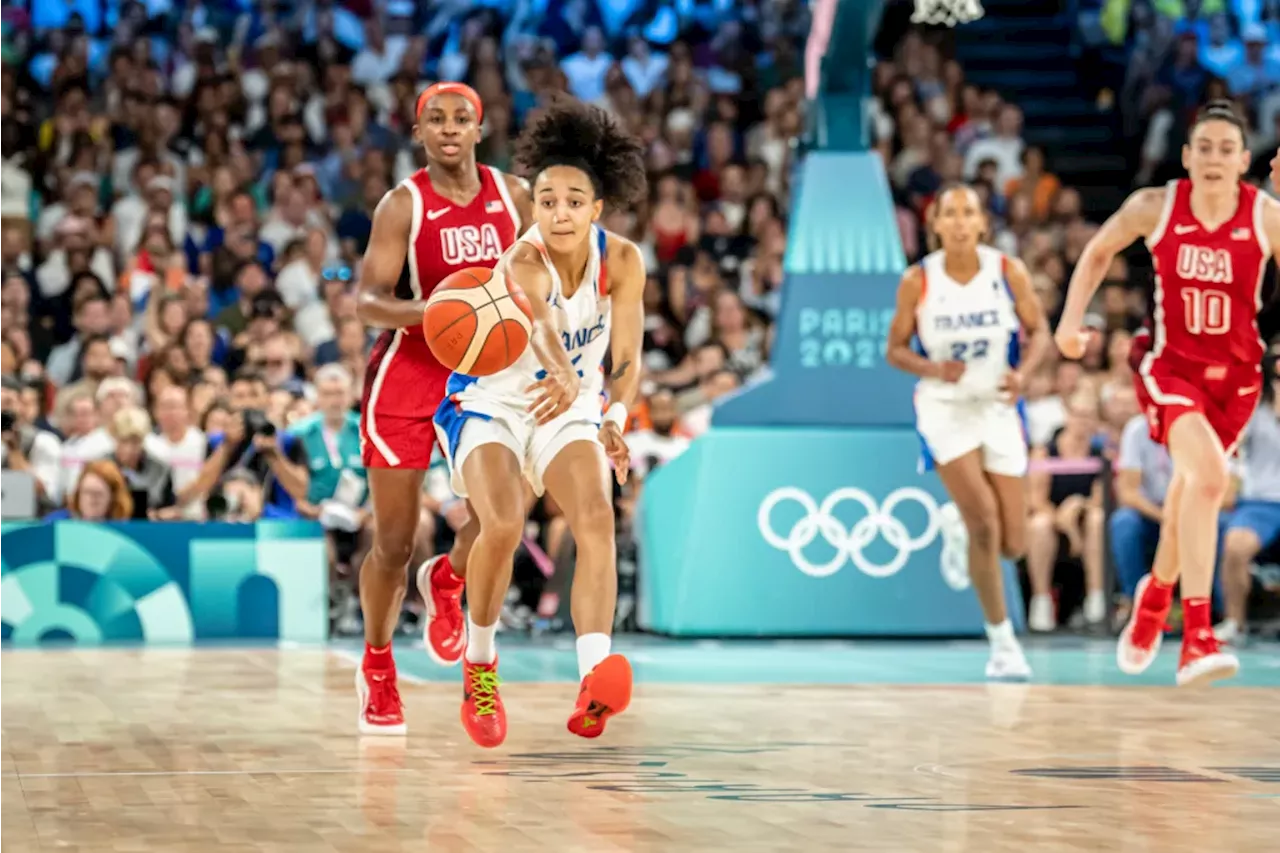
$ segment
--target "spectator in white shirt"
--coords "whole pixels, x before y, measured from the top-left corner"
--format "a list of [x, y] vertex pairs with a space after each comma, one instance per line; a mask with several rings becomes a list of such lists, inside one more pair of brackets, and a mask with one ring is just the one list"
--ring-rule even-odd
[[[170, 469], [174, 491], [180, 494], [196, 479], [206, 459], [207, 439], [203, 432], [191, 424], [189, 400], [186, 389], [180, 386], [170, 386], [160, 393], [154, 405], [154, 413], [158, 431], [145, 437], [143, 444], [146, 454], [163, 462]], [[189, 504], [182, 510], [182, 517], [191, 520], [198, 520], [204, 517], [204, 504], [197, 501]]]
[[644, 99], [659, 85], [663, 82], [668, 65], [668, 59], [665, 54], [652, 51], [647, 41], [638, 35], [631, 39], [627, 56], [621, 61], [621, 67], [637, 98]]
[[59, 413], [59, 425], [64, 434], [58, 481], [56, 491], [59, 496], [70, 494], [76, 483], [85, 464], [92, 461], [109, 457], [114, 452], [114, 443], [107, 431], [100, 426], [98, 409], [92, 395], [86, 391], [80, 391], [64, 402], [65, 409]]
[[55, 434], [38, 428], [24, 418], [24, 407], [21, 400], [22, 385], [11, 376], [4, 376], [3, 390], [0, 394], [0, 409], [3, 413], [8, 427], [2, 435], [3, 466], [5, 470], [28, 471], [35, 480], [37, 499], [46, 506], [57, 506], [61, 500], [59, 469], [61, 445]]
[[965, 178], [971, 181], [976, 175], [980, 164], [987, 159], [994, 160], [997, 165], [996, 187], [1004, 188], [1010, 180], [1021, 176], [1023, 172], [1022, 157], [1025, 144], [1021, 137], [1023, 118], [1021, 110], [1013, 104], [1006, 104], [1000, 109], [995, 128], [995, 135], [974, 141], [965, 154]]
[[561, 63], [561, 69], [568, 80], [569, 88], [573, 95], [584, 102], [593, 103], [602, 101], [605, 95], [605, 81], [608, 70], [614, 63], [613, 57], [604, 52], [604, 36], [598, 27], [588, 27], [584, 33], [582, 43], [582, 50], [564, 59]]
[[404, 40], [398, 40], [394, 43], [389, 43], [385, 38], [381, 22], [376, 12], [365, 24], [365, 43], [363, 48], [353, 59], [351, 69], [352, 81], [360, 85], [369, 86], [385, 83], [397, 72], [405, 45]]

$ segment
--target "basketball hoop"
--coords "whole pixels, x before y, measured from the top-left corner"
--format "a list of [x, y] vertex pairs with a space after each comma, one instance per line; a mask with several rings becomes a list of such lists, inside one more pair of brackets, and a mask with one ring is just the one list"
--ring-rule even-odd
[[968, 23], [983, 17], [984, 11], [979, 0], [915, 0], [915, 11], [911, 19], [912, 23], [940, 24], [951, 28], [961, 23]]

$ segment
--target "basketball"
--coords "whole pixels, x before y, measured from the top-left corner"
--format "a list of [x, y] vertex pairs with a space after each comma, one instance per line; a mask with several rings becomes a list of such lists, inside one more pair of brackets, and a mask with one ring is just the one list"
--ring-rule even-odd
[[484, 376], [496, 373], [514, 364], [528, 345], [532, 322], [531, 308], [523, 290], [507, 276], [495, 276], [493, 270], [486, 268], [469, 268], [451, 274], [440, 283], [428, 300], [423, 319], [424, 334], [430, 350], [443, 365], [456, 372], [472, 376]]

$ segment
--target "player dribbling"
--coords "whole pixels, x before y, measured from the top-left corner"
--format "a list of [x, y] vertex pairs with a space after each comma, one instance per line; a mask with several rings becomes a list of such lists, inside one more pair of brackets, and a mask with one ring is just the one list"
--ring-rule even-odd
[[[621, 431], [639, 384], [645, 269], [636, 245], [595, 225], [606, 205], [627, 205], [646, 191], [642, 147], [603, 110], [565, 99], [549, 107], [528, 126], [516, 143], [516, 160], [532, 178], [535, 224], [503, 257], [494, 270], [521, 285], [532, 309], [533, 328], [528, 346], [513, 366], [485, 377], [454, 374], [434, 421], [448, 460], [454, 492], [469, 499], [481, 524], [468, 563], [468, 618], [461, 720], [467, 733], [478, 746], [495, 747], [504, 741], [508, 726], [499, 687], [495, 630], [525, 522], [525, 482], [538, 494], [548, 492], [564, 512], [578, 550], [571, 605], [582, 687], [567, 726], [572, 733], [589, 738], [601, 735], [609, 718], [628, 707], [631, 690], [631, 667], [623, 656], [610, 653], [617, 583], [610, 461], [619, 482], [625, 481], [630, 459]], [[608, 410], [602, 417], [603, 365], [607, 351], [613, 362]]]

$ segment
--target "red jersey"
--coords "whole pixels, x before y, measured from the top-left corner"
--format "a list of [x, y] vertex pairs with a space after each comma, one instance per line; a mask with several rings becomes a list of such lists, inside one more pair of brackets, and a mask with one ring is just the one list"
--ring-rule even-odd
[[1183, 179], [1169, 182], [1165, 206], [1158, 226], [1147, 241], [1155, 271], [1151, 357], [1199, 365], [1259, 365], [1266, 349], [1257, 325], [1263, 280], [1270, 249], [1262, 223], [1263, 195], [1254, 187], [1240, 182], [1238, 207], [1229, 220], [1211, 232], [1196, 219], [1191, 210], [1191, 180]]
[[[480, 191], [468, 205], [459, 205], [436, 194], [426, 169], [419, 170], [402, 183], [414, 200], [406, 263], [395, 290], [397, 298], [424, 299], [451, 273], [471, 267], [493, 267], [521, 232], [521, 220], [501, 171], [479, 164]], [[431, 420], [441, 402], [451, 371], [437, 361], [426, 344], [420, 323], [408, 328], [384, 331], [374, 344], [367, 365], [362, 406], [362, 453], [366, 467], [401, 467], [422, 470], [428, 468], [436, 435]]]

